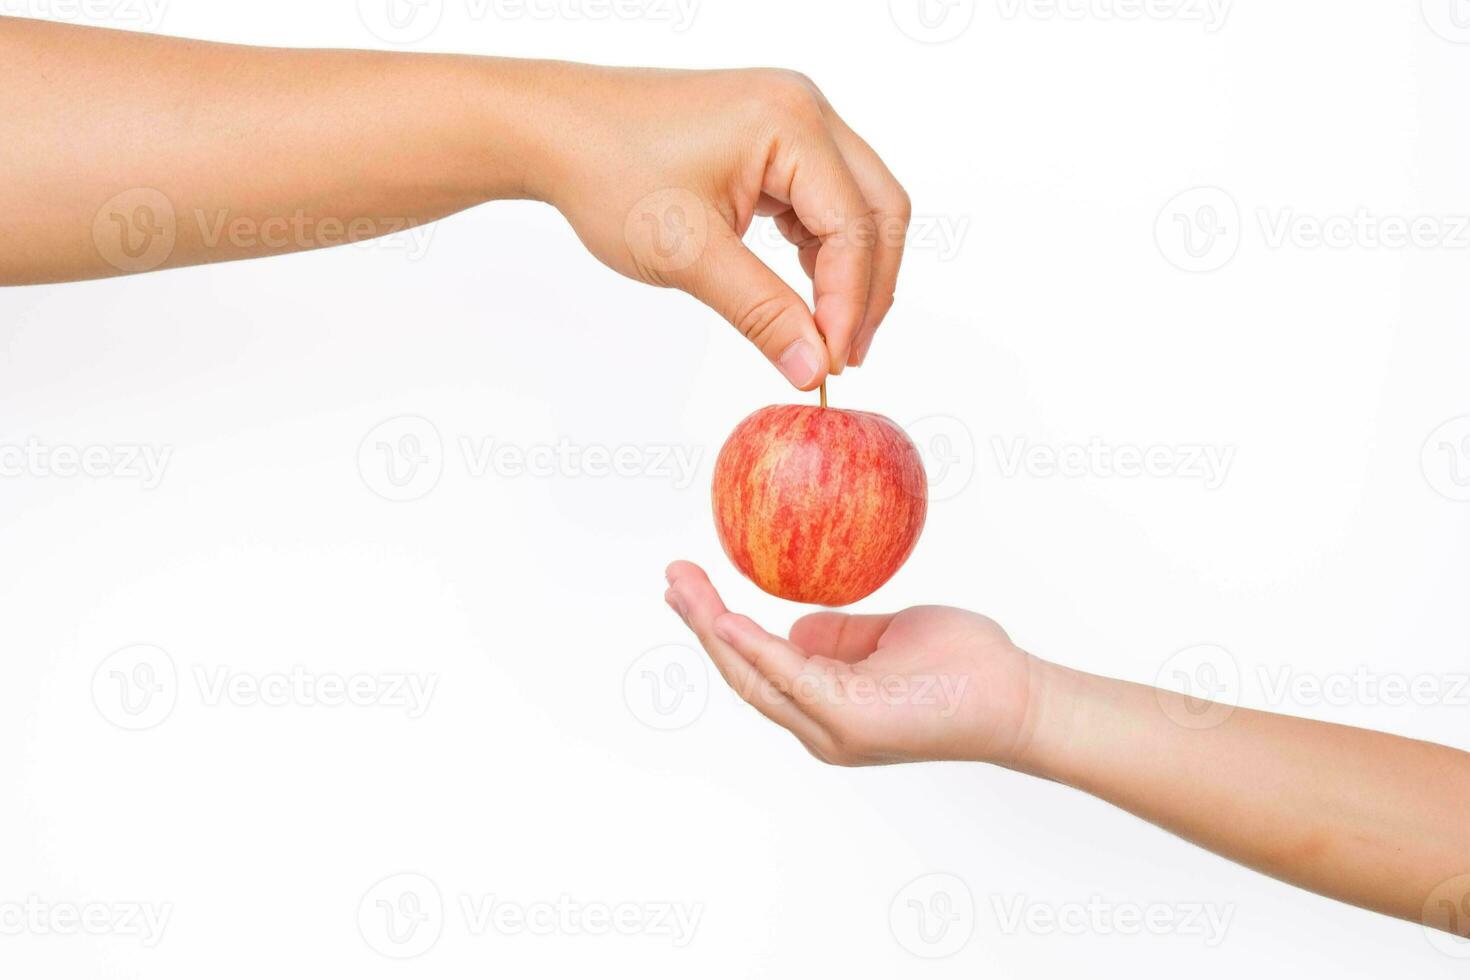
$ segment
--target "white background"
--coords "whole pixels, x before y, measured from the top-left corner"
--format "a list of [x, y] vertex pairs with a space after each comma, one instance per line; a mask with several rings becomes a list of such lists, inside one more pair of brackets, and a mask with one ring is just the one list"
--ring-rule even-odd
[[[801, 610], [759, 593], [727, 564], [713, 534], [707, 487], [715, 451], [738, 418], [791, 392], [743, 340], [689, 298], [623, 281], [591, 260], [552, 210], [492, 204], [437, 225], [421, 256], [402, 242], [0, 295], [0, 446], [170, 448], [162, 482], [30, 472], [0, 477], [0, 815], [0, 904], [144, 903], [171, 912], [163, 936], [0, 934], [0, 973], [18, 977], [477, 976], [1297, 976], [1464, 975], [1417, 927], [1323, 900], [1239, 868], [1074, 791], [975, 764], [826, 769], [720, 686], [661, 599], [664, 564], [683, 556], [708, 566], [730, 605], [782, 630]], [[1468, 415], [1470, 147], [1464, 105], [1470, 50], [1444, 2], [1239, 2], [1203, 23], [1197, 6], [1160, 0], [1137, 18], [1114, 6], [957, 0], [920, 24], [915, 3], [702, 0], [683, 31], [649, 0], [641, 17], [527, 14], [446, 0], [436, 32], [403, 46], [371, 34], [352, 2], [171, 0], [156, 28], [166, 33], [258, 44], [399, 47], [668, 66], [784, 65], [808, 72], [910, 188], [919, 215], [897, 305], [866, 367], [834, 381], [832, 399], [916, 426], [942, 492], [912, 560], [864, 609], [946, 602], [987, 612], [1036, 654], [1098, 673], [1163, 684], [1183, 673], [1244, 703], [1470, 747], [1466, 613], [1470, 459]], [[701, 915], [687, 946], [668, 934], [476, 933], [462, 899], [526, 907], [563, 897], [580, 908], [677, 904]], [[262, 682], [296, 668], [319, 678], [430, 676], [427, 710], [211, 696], [215, 678]], [[1183, 468], [1144, 477], [1007, 465], [1013, 448], [1059, 452], [1095, 440], [1105, 448], [1229, 451], [1232, 464], [1216, 488]], [[541, 476], [474, 470], [470, 445], [632, 447], [649, 464], [633, 476], [593, 476], [569, 464]], [[1230, 920], [1222, 938], [1185, 925], [1158, 935], [1036, 921], [1087, 905], [1184, 917], [1201, 905]], [[428, 420], [427, 465], [443, 473], [420, 499], [392, 503], [378, 440], [402, 447], [403, 415]], [[1281, 673], [1313, 682], [1355, 673], [1431, 684], [1430, 698], [1272, 696]], [[408, 889], [424, 898], [422, 931], [403, 945], [382, 933], [382, 907]], [[140, 658], [157, 668], [153, 717], [128, 715], [117, 695]], [[1426, 239], [1396, 248], [1361, 227], [1424, 217]], [[699, 455], [688, 486], [650, 462], [660, 446]], [[934, 915], [950, 899], [949, 932], [918, 935], [914, 901]], [[1366, 214], [1332, 247], [1307, 236], [1361, 211]], [[138, 8], [118, 2], [97, 21], [131, 27]], [[73, 16], [21, 0], [5, 12]], [[1219, 645], [1207, 665], [1185, 648]], [[793, 277], [794, 259], [762, 246]]]

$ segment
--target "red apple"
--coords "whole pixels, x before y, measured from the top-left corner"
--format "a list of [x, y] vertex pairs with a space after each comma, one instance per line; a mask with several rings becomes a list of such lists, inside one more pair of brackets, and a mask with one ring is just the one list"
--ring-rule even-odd
[[766, 592], [793, 601], [833, 606], [853, 604], [881, 587], [909, 557], [923, 527], [927, 508], [927, 480], [920, 455], [906, 433], [889, 419], [873, 413], [800, 405], [767, 406], [744, 419], [725, 442], [715, 465], [713, 500], [718, 536], [735, 567]]

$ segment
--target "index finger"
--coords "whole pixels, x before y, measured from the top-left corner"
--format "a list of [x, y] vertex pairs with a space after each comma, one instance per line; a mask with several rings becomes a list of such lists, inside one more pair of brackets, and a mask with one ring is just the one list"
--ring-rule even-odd
[[788, 186], [780, 196], [789, 201], [797, 218], [821, 243], [816, 256], [814, 274], [814, 318], [826, 342], [831, 360], [830, 371], [838, 375], [845, 366], [867, 313], [876, 237], [873, 210], [836, 143], [824, 130], [804, 151]]

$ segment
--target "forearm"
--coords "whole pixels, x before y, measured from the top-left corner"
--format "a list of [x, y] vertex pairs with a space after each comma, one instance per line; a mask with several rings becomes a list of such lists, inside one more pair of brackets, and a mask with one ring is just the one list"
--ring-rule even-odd
[[[1416, 921], [1426, 916], [1425, 903], [1445, 881], [1470, 872], [1470, 754], [1441, 746], [1370, 731], [1242, 709], [1205, 716], [1211, 723], [1189, 728], [1173, 720], [1199, 718], [1199, 704], [1172, 693], [1059, 668], [1045, 668], [1026, 768], [1098, 796], [1219, 854], [1273, 876], [1342, 901]], [[1461, 918], [1426, 924], [1464, 932], [1470, 924]]]
[[[130, 229], [141, 246], [146, 228], [122, 228], [140, 217], [135, 208], [166, 200], [177, 236], [167, 256], [141, 255], [136, 261], [157, 268], [233, 259], [340, 244], [426, 222], [490, 199], [536, 196], [549, 153], [531, 120], [548, 110], [533, 79], [556, 68], [545, 63], [437, 55], [253, 48], [0, 18], [0, 163], [0, 227], [7, 229], [0, 253], [0, 284], [63, 281], [145, 270], [116, 255], [111, 239]], [[120, 196], [113, 215], [103, 206]]]

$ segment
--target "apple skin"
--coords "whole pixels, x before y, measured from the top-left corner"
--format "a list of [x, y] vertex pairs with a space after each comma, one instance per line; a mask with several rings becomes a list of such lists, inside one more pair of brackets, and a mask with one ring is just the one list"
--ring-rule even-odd
[[798, 405], [781, 405], [762, 408], [744, 419], [727, 439], [716, 461], [712, 493], [717, 533], [726, 553], [737, 568], [765, 592], [791, 601], [841, 607], [866, 597], [888, 581], [913, 551], [927, 513], [927, 480], [921, 457], [906, 433], [888, 418], [873, 413]]

